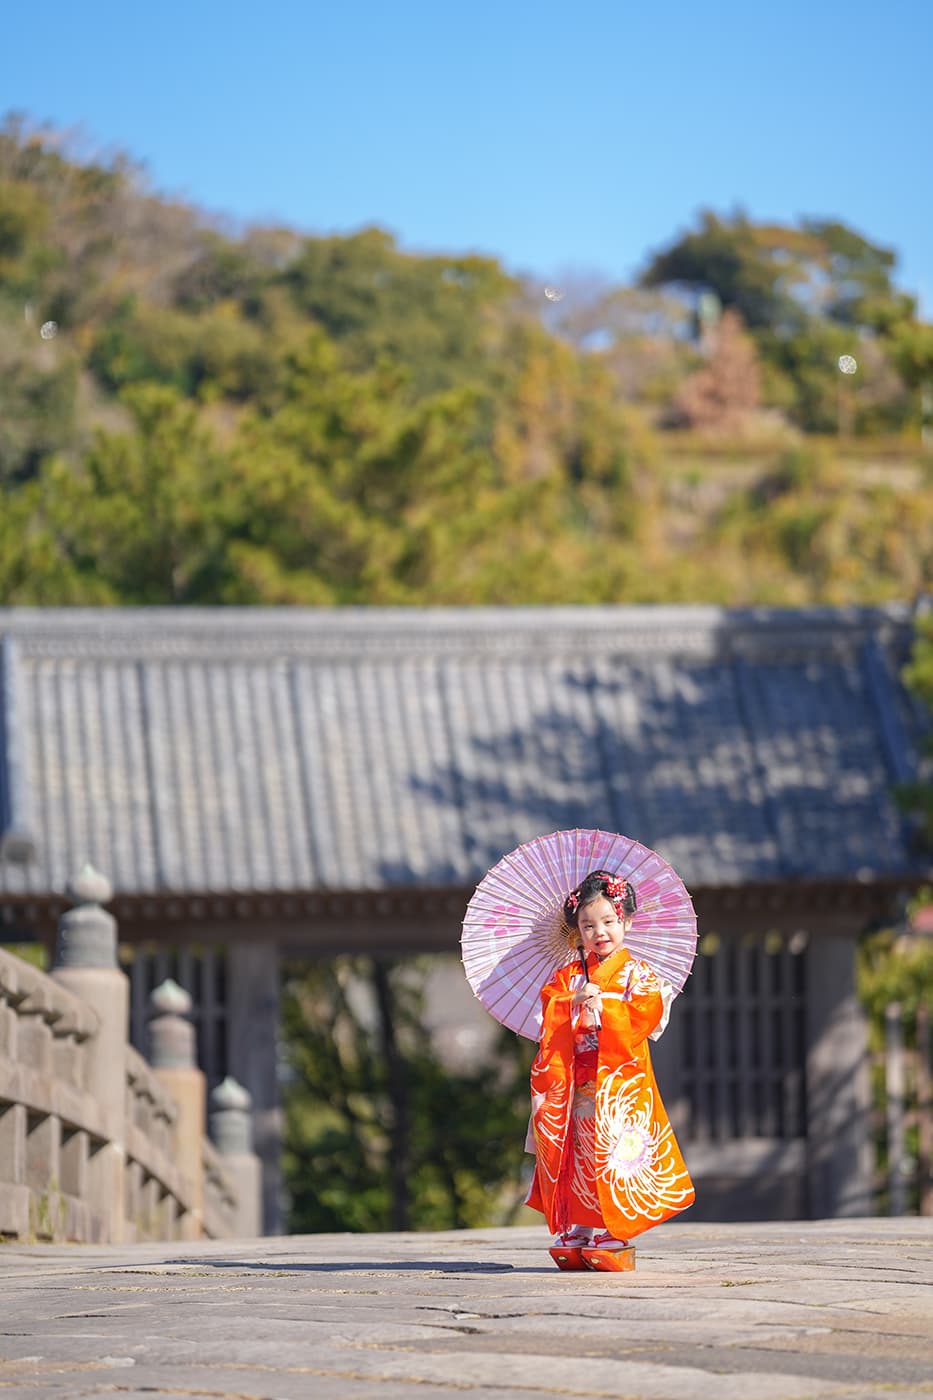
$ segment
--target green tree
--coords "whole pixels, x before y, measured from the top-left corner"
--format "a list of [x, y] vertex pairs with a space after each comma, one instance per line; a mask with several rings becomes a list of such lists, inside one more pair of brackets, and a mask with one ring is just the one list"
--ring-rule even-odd
[[839, 393], [846, 390], [841, 382], [838, 361], [841, 355], [859, 351], [850, 331], [825, 319], [811, 317], [793, 335], [783, 336], [763, 332], [759, 337], [762, 353], [789, 388], [783, 405], [794, 422], [806, 431], [824, 434], [835, 433], [839, 428]]
[[915, 595], [924, 585], [929, 558], [933, 556], [933, 497], [927, 488], [906, 494], [885, 481], [874, 481], [855, 492], [838, 459], [826, 449], [794, 449], [783, 454], [774, 470], [728, 499], [711, 528], [708, 545], [742, 563], [733, 600], [802, 604], [824, 603], [843, 604], [858, 596], [870, 602], [892, 601]]
[[455, 258], [417, 256], [399, 251], [389, 233], [372, 227], [352, 236], [306, 240], [300, 253], [283, 272], [282, 281], [303, 313], [341, 344], [347, 363], [361, 370], [383, 359], [406, 369], [411, 392], [419, 396], [486, 380], [489, 360], [496, 357], [507, 326], [519, 314], [520, 287], [495, 261], [474, 256]]
[[428, 959], [390, 964], [340, 956], [334, 960], [291, 969], [286, 981], [283, 1005], [283, 1037], [291, 1075], [285, 1091], [286, 1125], [285, 1173], [291, 1201], [290, 1229], [300, 1231], [459, 1228], [507, 1222], [521, 1203], [531, 1044], [503, 1031], [492, 1062], [458, 1069], [443, 1066], [425, 1028], [424, 1004]]
[[914, 299], [896, 290], [891, 280], [896, 267], [896, 255], [892, 250], [873, 243], [838, 220], [806, 219], [801, 224], [802, 232], [816, 240], [816, 254], [807, 266], [808, 278], [805, 294], [816, 312], [843, 325], [881, 330], [893, 321], [911, 317], [916, 309]]
[[[879, 1120], [884, 1112], [889, 1090], [880, 1058], [885, 1046], [886, 1017], [893, 1012], [900, 1022], [906, 1044], [917, 1057], [929, 1055], [929, 1016], [933, 1001], [933, 940], [911, 930], [920, 912], [933, 902], [933, 888], [923, 887], [908, 901], [905, 909], [906, 927], [872, 930], [860, 941], [857, 965], [859, 995], [869, 1017], [871, 1045], [879, 1053], [872, 1084]], [[918, 616], [912, 657], [902, 676], [933, 720], [933, 612], [924, 609]], [[917, 823], [918, 839], [933, 849], [933, 726], [925, 743], [927, 771], [921, 780], [897, 789], [902, 804]], [[906, 1124], [906, 1145], [909, 1153], [915, 1154], [922, 1168], [909, 1191], [913, 1208], [922, 1211], [929, 1183], [923, 1180], [920, 1121], [932, 1105], [921, 1100], [919, 1070], [912, 1089], [916, 1111], [912, 1122]], [[880, 1134], [875, 1147], [880, 1167], [888, 1165], [888, 1144]]]
[[715, 292], [723, 307], [736, 310], [751, 330], [767, 327], [792, 331], [799, 327], [806, 315], [795, 291], [806, 278], [806, 261], [818, 255], [819, 239], [800, 231], [777, 225], [757, 225], [740, 212], [727, 220], [706, 209], [700, 214], [699, 227], [682, 235], [653, 257], [641, 277], [642, 286], [651, 287], [681, 286], [696, 292], [707, 290]]
[[75, 465], [60, 458], [49, 459], [33, 483], [9, 496], [0, 523], [0, 585], [8, 602], [162, 604], [202, 601], [217, 595], [223, 564], [223, 548], [228, 529], [224, 463], [211, 436], [198, 424], [197, 410], [168, 388], [151, 385], [134, 388], [125, 399], [133, 420], [133, 431], [98, 434], [82, 461]]
[[19, 321], [0, 317], [0, 482], [8, 485], [25, 482], [37, 474], [44, 460], [53, 453], [74, 451], [80, 440], [77, 409], [79, 362], [75, 355], [41, 340], [36, 325], [23, 322], [21, 315]]
[[[799, 228], [754, 222], [740, 213], [727, 220], [704, 210], [697, 226], [654, 256], [642, 276], [643, 286], [686, 289], [693, 295], [712, 290], [725, 308], [737, 311], [754, 336], [763, 362], [766, 401], [786, 411], [806, 431], [827, 433], [837, 427], [838, 356], [860, 352], [859, 340], [866, 336], [886, 342], [898, 334], [902, 348], [891, 352], [892, 362], [904, 379], [916, 341], [899, 329], [914, 322], [915, 303], [891, 282], [897, 264], [894, 252], [873, 243], [838, 220], [804, 220]], [[897, 377], [876, 375], [866, 413], [853, 415], [855, 428], [881, 423], [886, 429], [903, 427], [905, 404]]]
[[230, 575], [224, 590], [225, 602], [322, 602], [411, 601], [424, 578], [430, 555], [430, 520], [436, 511], [462, 497], [465, 480], [481, 470], [468, 443], [472, 406], [469, 394], [438, 395], [410, 405], [399, 391], [399, 375], [382, 368], [362, 375], [345, 370], [334, 344], [320, 331], [286, 362], [281, 397], [273, 411], [252, 413], [243, 420], [231, 450], [227, 483], [239, 503], [238, 520], [229, 540]]
[[[812, 221], [795, 229], [709, 215], [655, 261], [662, 291], [616, 288], [584, 278], [553, 306], [490, 259], [410, 255], [380, 230], [319, 240], [274, 227], [234, 235], [189, 206], [156, 198], [129, 160], [78, 160], [56, 135], [11, 120], [0, 131], [0, 580], [7, 602], [356, 603], [539, 603], [673, 600], [843, 602], [908, 595], [923, 582], [929, 544], [929, 467], [901, 452], [888, 480], [884, 463], [835, 462], [801, 476], [722, 437], [714, 461], [674, 434], [659, 440], [651, 426], [697, 364], [683, 289], [717, 288], [726, 305], [746, 308], [761, 373], [762, 399], [807, 431], [834, 432], [841, 417], [859, 432], [896, 431], [923, 412], [933, 366], [927, 327], [916, 320], [910, 299], [891, 291], [892, 256], [840, 223]], [[855, 353], [860, 371], [851, 385], [835, 368], [840, 353]], [[39, 341], [44, 319], [60, 322], [55, 341]]]
[[913, 396], [914, 416], [929, 430], [933, 425], [933, 325], [913, 320], [904, 320], [891, 327], [890, 342], [894, 361], [901, 377]]
[[913, 301], [894, 289], [891, 278], [897, 262], [894, 252], [872, 243], [839, 221], [810, 219], [797, 228], [785, 225], [753, 222], [740, 212], [725, 220], [707, 209], [700, 214], [699, 227], [681, 236], [653, 257], [642, 276], [643, 285], [660, 287], [678, 284], [695, 291], [712, 290], [725, 307], [737, 310], [751, 330], [769, 328], [774, 334], [792, 334], [814, 315], [852, 327], [882, 325], [886, 316], [899, 320], [913, 312]]

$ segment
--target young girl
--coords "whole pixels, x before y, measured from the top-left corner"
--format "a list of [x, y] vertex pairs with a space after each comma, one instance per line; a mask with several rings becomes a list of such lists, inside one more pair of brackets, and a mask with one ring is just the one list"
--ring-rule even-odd
[[537, 1160], [528, 1204], [544, 1213], [556, 1237], [550, 1252], [560, 1269], [620, 1269], [633, 1267], [631, 1252], [623, 1254], [631, 1238], [692, 1204], [695, 1194], [656, 1086], [646, 1039], [658, 1037], [667, 1023], [673, 990], [644, 963], [633, 958], [623, 944], [637, 906], [635, 890], [627, 881], [596, 869], [569, 894], [564, 906], [564, 918], [585, 952], [586, 979], [578, 961], [561, 968], [541, 992], [543, 1025], [539, 1050], [531, 1069], [532, 1129]]

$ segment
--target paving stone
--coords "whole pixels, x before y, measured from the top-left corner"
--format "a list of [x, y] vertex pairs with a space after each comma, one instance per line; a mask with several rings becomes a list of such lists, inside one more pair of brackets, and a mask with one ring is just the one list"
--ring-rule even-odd
[[78, 1400], [82, 1397], [186, 1396], [186, 1400], [433, 1400], [475, 1391], [485, 1400], [528, 1400], [535, 1395], [647, 1400], [867, 1400], [933, 1396], [933, 1230], [928, 1220], [862, 1220], [737, 1226], [663, 1226], [639, 1244], [634, 1274], [560, 1274], [551, 1264], [540, 1228], [422, 1235], [322, 1236], [176, 1246], [0, 1247], [0, 1400]]

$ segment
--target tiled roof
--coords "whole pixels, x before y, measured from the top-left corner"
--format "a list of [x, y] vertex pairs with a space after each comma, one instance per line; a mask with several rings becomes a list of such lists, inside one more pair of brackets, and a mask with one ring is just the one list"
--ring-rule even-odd
[[730, 611], [713, 608], [255, 609], [1, 610], [0, 821], [5, 843], [0, 886], [17, 893], [57, 893], [87, 858], [109, 875], [118, 892], [295, 891], [468, 886], [506, 851], [535, 834], [575, 825], [619, 830], [661, 850], [693, 888], [799, 878], [901, 877], [925, 868], [890, 792], [894, 782], [914, 774], [924, 718], [897, 678], [912, 636], [909, 608]]

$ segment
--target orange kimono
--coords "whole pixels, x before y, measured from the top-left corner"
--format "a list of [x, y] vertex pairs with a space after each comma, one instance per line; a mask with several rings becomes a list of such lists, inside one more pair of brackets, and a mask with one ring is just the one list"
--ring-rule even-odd
[[571, 998], [584, 979], [578, 962], [562, 967], [542, 990], [542, 1039], [531, 1071], [532, 1123], [537, 1165], [527, 1203], [544, 1214], [553, 1233], [565, 1234], [572, 1225], [597, 1226], [626, 1241], [691, 1205], [695, 1193], [656, 1086], [646, 1038], [661, 1024], [665, 1009], [659, 980], [649, 966], [621, 948], [601, 963], [591, 954], [588, 960], [588, 977], [602, 992], [601, 1029], [587, 1029]]

